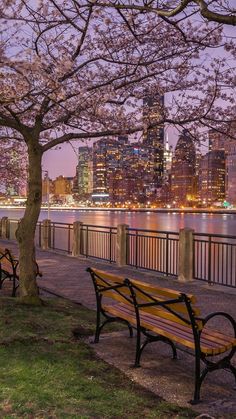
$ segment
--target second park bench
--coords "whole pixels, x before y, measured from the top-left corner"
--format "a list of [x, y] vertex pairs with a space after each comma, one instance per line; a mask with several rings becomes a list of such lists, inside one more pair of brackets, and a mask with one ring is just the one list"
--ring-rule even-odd
[[[176, 344], [191, 349], [195, 358], [195, 372], [194, 395], [190, 403], [194, 404], [200, 402], [200, 390], [202, 382], [208, 373], [220, 369], [227, 369], [231, 371], [236, 381], [236, 368], [230, 363], [236, 350], [236, 322], [230, 315], [224, 312], [214, 312], [204, 318], [200, 318], [200, 311], [196, 304], [196, 299], [194, 295], [187, 294], [174, 290], [160, 287], [144, 282], [115, 275], [111, 273], [88, 267], [87, 271], [91, 274], [95, 290], [97, 305], [97, 318], [95, 338], [95, 343], [98, 343], [101, 331], [106, 324], [115, 321], [120, 321], [128, 325], [131, 338], [133, 334], [133, 328], [136, 329], [136, 340], [135, 367], [140, 366], [140, 361], [143, 350], [148, 343], [162, 341], [171, 346], [174, 360], [177, 356]], [[222, 316], [230, 321], [233, 331], [233, 335], [228, 334], [223, 330], [217, 330], [206, 326], [207, 322], [215, 316]], [[219, 359], [219, 354], [225, 354]], [[203, 361], [204, 367], [200, 366]]]
[[[15, 297], [16, 295], [17, 288], [19, 287], [19, 261], [17, 257], [16, 258], [12, 251], [6, 248], [5, 249], [0, 247], [0, 289], [1, 289], [5, 281], [6, 280], [10, 280], [12, 284], [12, 297]], [[37, 263], [35, 261], [36, 276], [42, 277], [42, 274]]]

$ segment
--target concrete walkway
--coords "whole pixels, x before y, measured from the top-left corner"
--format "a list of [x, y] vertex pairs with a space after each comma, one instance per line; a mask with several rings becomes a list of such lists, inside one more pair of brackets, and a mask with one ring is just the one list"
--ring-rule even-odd
[[[196, 281], [186, 284], [180, 283], [175, 279], [168, 279], [155, 273], [137, 271], [131, 267], [119, 268], [114, 264], [83, 258], [76, 258], [63, 254], [37, 249], [37, 260], [43, 273], [43, 278], [38, 280], [38, 285], [45, 290], [66, 298], [92, 309], [96, 308], [94, 291], [90, 275], [85, 271], [88, 266], [110, 271], [127, 277], [141, 279], [161, 286], [179, 290], [188, 293], [193, 293], [197, 296], [202, 316], [215, 311], [226, 311], [236, 319], [236, 289], [217, 286], [209, 286], [204, 282]], [[170, 360], [170, 353], [166, 346], [160, 343], [148, 345], [144, 352], [142, 360], [142, 368], [138, 369], [129, 368], [133, 361], [135, 346], [135, 339], [129, 339], [126, 332], [110, 334], [104, 334], [99, 344], [93, 346], [97, 353], [108, 362], [123, 370], [131, 379], [136, 381], [153, 391], [167, 400], [175, 402], [181, 405], [187, 405], [192, 396], [193, 384], [194, 358], [183, 351], [179, 351], [179, 359], [175, 362]], [[227, 372], [220, 371], [209, 375], [202, 387], [202, 396], [203, 402], [193, 409], [199, 412], [204, 412], [220, 418], [236, 418], [236, 392], [233, 388], [235, 383], [232, 375]], [[17, 254], [16, 244], [10, 241], [0, 239], [0, 247], [8, 247]], [[223, 322], [219, 325], [224, 330], [226, 326]]]

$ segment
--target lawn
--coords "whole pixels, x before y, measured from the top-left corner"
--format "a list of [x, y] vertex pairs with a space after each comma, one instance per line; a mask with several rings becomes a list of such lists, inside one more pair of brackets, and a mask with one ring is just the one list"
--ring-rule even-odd
[[93, 334], [95, 321], [95, 312], [61, 299], [44, 299], [43, 307], [25, 306], [10, 298], [0, 298], [1, 313], [0, 326], [0, 355], [1, 363], [0, 386], [0, 418], [7, 418], [118, 418], [191, 418], [197, 415], [188, 409], [183, 409], [167, 403], [128, 380], [122, 373], [96, 357], [90, 346], [86, 344], [86, 337]]

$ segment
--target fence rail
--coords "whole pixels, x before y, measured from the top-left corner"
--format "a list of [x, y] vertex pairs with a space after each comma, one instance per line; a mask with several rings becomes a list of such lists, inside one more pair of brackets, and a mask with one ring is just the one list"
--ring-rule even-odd
[[[126, 233], [126, 264], [133, 267], [158, 272], [167, 275], [178, 276], [179, 266], [180, 239], [179, 232], [162, 231], [127, 228]], [[193, 278], [199, 280], [205, 281], [211, 284], [219, 284], [236, 288], [236, 236], [230, 236], [215, 234], [211, 234], [197, 233], [193, 232], [193, 246], [192, 250], [193, 260]], [[81, 223], [80, 234], [80, 254], [86, 257], [91, 257], [107, 261], [113, 263], [117, 262], [117, 241], [118, 231], [117, 227], [90, 225]], [[73, 237], [73, 225], [68, 223], [64, 223], [50, 222], [50, 243], [49, 248], [57, 250], [72, 253]], [[16, 230], [18, 225], [18, 220], [9, 219], [5, 230], [7, 238], [14, 239]], [[36, 245], [42, 248], [44, 229], [43, 222], [38, 222], [36, 229], [35, 240]]]
[[178, 276], [178, 267], [179, 233], [175, 232], [159, 231], [129, 228], [127, 235], [128, 244], [127, 248], [128, 250], [126, 264], [139, 268], [156, 271], [167, 275]]
[[204, 234], [196, 233], [194, 236], [194, 249], [193, 253], [194, 257], [194, 278], [206, 281], [211, 284], [219, 284], [231, 287], [236, 287], [236, 236], [230, 236], [211, 234]]
[[116, 242], [117, 228], [115, 227], [100, 226], [94, 225], [87, 225], [83, 224], [81, 230], [80, 253], [87, 257], [92, 257], [108, 261], [111, 263], [116, 261]]
[[68, 253], [70, 254], [72, 250], [73, 227], [73, 225], [68, 223], [51, 222], [51, 248], [55, 250], [64, 250]]

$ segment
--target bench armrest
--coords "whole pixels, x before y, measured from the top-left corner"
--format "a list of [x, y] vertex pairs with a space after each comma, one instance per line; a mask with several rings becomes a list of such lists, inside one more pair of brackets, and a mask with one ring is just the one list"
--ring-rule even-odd
[[224, 312], [213, 312], [215, 313], [211, 313], [204, 318], [202, 319], [203, 323], [203, 327], [205, 326], [208, 321], [217, 316], [221, 316], [226, 318], [231, 324], [234, 330], [234, 336], [236, 339], [236, 322], [233, 317], [229, 314]]

